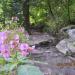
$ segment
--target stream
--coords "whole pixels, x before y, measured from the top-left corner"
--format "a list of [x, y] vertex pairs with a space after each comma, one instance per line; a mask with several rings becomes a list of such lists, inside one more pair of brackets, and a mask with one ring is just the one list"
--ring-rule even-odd
[[[34, 65], [38, 66], [40, 69], [44, 74], [45, 75], [75, 75], [75, 62], [73, 61], [69, 58], [57, 50], [56, 46], [52, 45], [51, 46], [51, 41], [48, 46], [38, 46], [36, 47], [36, 51], [34, 54], [33, 52], [31, 58], [32, 56], [32, 60], [37, 61], [44, 62], [42, 63], [35, 63]], [[42, 39], [43, 40], [44, 37], [42, 35], [40, 38], [40, 35], [35, 35], [38, 36], [37, 38], [33, 35], [33, 39], [34, 38], [36, 39], [34, 40], [31, 41], [35, 41], [35, 42], [32, 43], [35, 44], [36, 44], [36, 42], [37, 39], [37, 43], [39, 43], [41, 42], [40, 41], [38, 42], [38, 40], [41, 40]], [[51, 37], [53, 40], [54, 38]], [[46, 63], [48, 64], [43, 64]], [[42, 36], [43, 38], [41, 38]], [[49, 39], [50, 40], [50, 36]], [[39, 37], [39, 39], [38, 38]]]

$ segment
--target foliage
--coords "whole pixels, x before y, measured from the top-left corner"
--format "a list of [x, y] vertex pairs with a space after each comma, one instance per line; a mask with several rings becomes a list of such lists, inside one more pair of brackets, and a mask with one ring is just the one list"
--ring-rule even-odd
[[[19, 66], [26, 63], [26, 64], [30, 61], [27, 61], [28, 57], [32, 50], [34, 50], [35, 47], [34, 46], [30, 47], [26, 42], [26, 40], [27, 39], [23, 38], [27, 36], [24, 36], [28, 34], [24, 34], [24, 30], [22, 27], [16, 30], [8, 30], [0, 32], [0, 66], [1, 64], [0, 74], [2, 74], [2, 75], [6, 73], [10, 75], [11, 75], [11, 73], [15, 68], [17, 71], [18, 66], [19, 64]], [[19, 72], [23, 71], [21, 72], [28, 73], [28, 75], [36, 74], [37, 70], [38, 72], [38, 74], [42, 74], [37, 67], [31, 66], [29, 66], [30, 70], [29, 69], [29, 74], [27, 70], [26, 71], [24, 70], [22, 71], [22, 69], [27, 69], [29, 68], [27, 67], [19, 69], [18, 73], [20, 73], [17, 75], [21, 75], [21, 73]], [[34, 68], [35, 70], [33, 73]]]
[[[10, 72], [11, 71], [15, 69], [17, 69], [18, 73], [18, 75], [21, 75], [23, 73], [27, 73], [29, 75], [33, 74], [32, 72], [35, 68], [34, 75], [36, 75], [36, 72], [39, 75], [43, 75], [39, 70], [39, 69], [31, 65], [24, 65], [23, 67], [23, 64], [25, 64], [29, 63], [29, 59], [27, 62], [27, 59], [30, 53], [34, 47], [35, 46], [31, 47], [27, 44], [28, 35], [27, 32], [25, 32], [23, 28], [17, 28], [20, 27], [22, 25], [25, 20], [25, 16], [23, 14], [23, 3], [27, 0], [0, 0], [0, 32], [1, 30], [0, 35], [0, 65], [2, 65], [0, 71], [0, 73], [3, 75], [7, 74], [3, 72], [6, 72], [10, 74], [8, 75], [11, 75]], [[25, 14], [24, 12], [24, 14], [29, 16], [31, 25], [45, 25], [44, 31], [49, 32], [54, 33], [54, 34], [58, 32], [60, 28], [64, 27], [71, 24], [75, 24], [75, 0], [29, 0], [29, 6], [31, 6], [27, 9], [29, 10], [29, 14]], [[28, 18], [27, 16], [26, 19]], [[25, 50], [24, 48], [25, 46]], [[27, 72], [28, 71], [30, 72]]]
[[[38, 22], [42, 22], [47, 24], [49, 27], [49, 28], [47, 26], [48, 29], [45, 30], [49, 30], [49, 31], [51, 30], [53, 33], [54, 28], [56, 31], [56, 32], [62, 27], [63, 27], [71, 23], [73, 23], [74, 25], [75, 21], [74, 23], [75, 17], [75, 1], [73, 0], [30, 0], [29, 3], [29, 7], [30, 5], [29, 10], [30, 22], [33, 26], [33, 24], [36, 25], [37, 25]], [[3, 26], [7, 24], [4, 24], [8, 21], [10, 21], [13, 16], [17, 16], [19, 19], [19, 21], [17, 21], [17, 25], [19, 26], [22, 25], [24, 19], [23, 14], [23, 8], [22, 10], [23, 6], [24, 0], [0, 0], [0, 20], [1, 24], [0, 22], [1, 26], [0, 27], [5, 27]], [[14, 24], [12, 22], [12, 25], [10, 27], [11, 29], [13, 25], [14, 28]], [[50, 29], [49, 29], [50, 27], [52, 28]]]
[[47, 23], [48, 27], [46, 27], [47, 29], [45, 30], [50, 31], [55, 33], [56, 32], [61, 28], [68, 25], [68, 24], [73, 23], [74, 23], [75, 18], [74, 14], [75, 8], [74, 10], [75, 4], [74, 0], [42, 0], [44, 1], [38, 0], [39, 1], [35, 0], [33, 3], [33, 0], [29, 1], [31, 2], [30, 13], [31, 17], [30, 18], [33, 23], [38, 23], [36, 22], [43, 21], [45, 23]]

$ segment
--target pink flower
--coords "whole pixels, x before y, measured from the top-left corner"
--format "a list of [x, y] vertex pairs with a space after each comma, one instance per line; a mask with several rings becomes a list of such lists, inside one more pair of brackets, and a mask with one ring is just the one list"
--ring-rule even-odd
[[1, 53], [5, 60], [9, 58], [10, 57], [10, 53], [9, 46], [7, 45], [1, 45], [0, 47]]
[[26, 52], [29, 47], [29, 45], [25, 43], [21, 43], [20, 48], [21, 52], [22, 50], [26, 50]]
[[10, 48], [14, 48], [18, 47], [19, 43], [18, 42], [14, 40], [15, 41], [11, 40], [9, 44], [10, 44]]
[[17, 33], [14, 37], [14, 40], [12, 40], [9, 42], [10, 46], [10, 48], [14, 48], [18, 47], [19, 43], [19, 35]]
[[14, 41], [12, 41], [14, 40], [10, 41], [10, 48], [14, 48]]
[[31, 46], [33, 47], [29, 47], [28, 50], [30, 52], [35, 49], [35, 46]]
[[[35, 48], [35, 46], [29, 47], [29, 45], [27, 43], [20, 43], [19, 39], [20, 40], [19, 35], [17, 34], [14, 35], [12, 34], [12, 31], [5, 31], [5, 32], [0, 32], [0, 52], [4, 58], [5, 60], [8, 60], [8, 58], [10, 58], [10, 54], [14, 53], [11, 51], [9, 51], [13, 49], [13, 51], [15, 50], [20, 51], [22, 56], [27, 56], [31, 50], [32, 51]], [[28, 34], [26, 34], [28, 38]], [[13, 35], [13, 36], [11, 36], [11, 35]], [[22, 30], [23, 33], [23, 30]], [[13, 37], [11, 38], [11, 37]], [[11, 35], [10, 34], [11, 34]], [[9, 35], [10, 35], [10, 36]], [[8, 40], [9, 39], [9, 40]], [[11, 56], [12, 56], [12, 55]]]
[[27, 56], [29, 53], [26, 51], [21, 51], [21, 55], [23, 56]]
[[19, 35], [17, 33], [14, 37], [14, 39], [18, 44], [19, 42]]
[[24, 33], [25, 31], [23, 27], [20, 27], [18, 31]]
[[20, 44], [20, 49], [22, 57], [23, 56], [26, 56], [30, 53], [28, 51], [29, 45], [25, 43], [21, 43], [23, 44]]
[[5, 42], [3, 40], [0, 40], [0, 45], [1, 45]]
[[0, 40], [4, 41], [7, 37], [7, 36], [6, 32], [0, 32]]
[[6, 51], [2, 54], [5, 60], [7, 60], [10, 56], [10, 52], [5, 50]]
[[15, 40], [19, 40], [19, 35], [17, 33], [14, 37]]

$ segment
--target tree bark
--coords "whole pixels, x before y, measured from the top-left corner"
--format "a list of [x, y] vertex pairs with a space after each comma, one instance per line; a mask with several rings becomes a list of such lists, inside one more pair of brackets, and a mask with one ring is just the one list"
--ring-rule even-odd
[[71, 23], [70, 16], [70, 10], [69, 5], [70, 7], [69, 3], [70, 5], [70, 0], [68, 0], [68, 23], [70, 24]]
[[30, 26], [29, 13], [29, 0], [24, 0], [23, 7], [23, 14], [24, 18], [23, 27], [27, 30], [29, 34], [31, 34], [30, 31]]
[[47, 0], [48, 8], [49, 8], [49, 12], [51, 16], [51, 18], [55, 19], [54, 15], [52, 11], [50, 0]]

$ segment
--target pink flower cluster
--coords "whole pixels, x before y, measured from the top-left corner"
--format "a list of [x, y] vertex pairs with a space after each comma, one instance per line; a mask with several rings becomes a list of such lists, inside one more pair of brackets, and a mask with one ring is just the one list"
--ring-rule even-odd
[[[0, 53], [4, 57], [5, 60], [7, 60], [8, 58], [10, 58], [11, 55], [12, 55], [12, 51], [20, 52], [20, 53], [22, 56], [27, 56], [29, 54], [29, 52], [31, 52], [34, 49], [34, 47], [30, 47], [27, 43], [22, 43], [22, 42], [20, 42], [20, 39], [18, 34], [14, 34], [12, 37], [14, 38], [11, 39], [9, 37], [10, 34], [12, 34], [12, 32], [11, 31], [4, 31], [4, 32], [0, 32]], [[9, 39], [10, 39], [10, 40]], [[9, 40], [9, 41], [8, 41]]]

